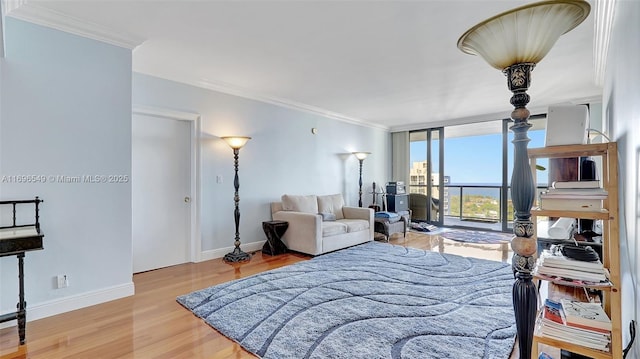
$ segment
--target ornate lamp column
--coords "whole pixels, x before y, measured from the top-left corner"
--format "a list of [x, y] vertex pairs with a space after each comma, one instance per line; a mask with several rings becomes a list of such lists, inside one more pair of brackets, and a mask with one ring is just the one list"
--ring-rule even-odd
[[363, 207], [362, 200], [362, 184], [363, 186], [362, 179], [362, 174], [363, 162], [366, 157], [371, 153], [369, 152], [353, 152], [353, 153], [359, 161], [359, 207]]
[[515, 211], [514, 228], [515, 237], [511, 240], [511, 246], [514, 252], [512, 264], [516, 278], [513, 289], [513, 303], [518, 334], [520, 358], [530, 358], [537, 305], [537, 289], [532, 280], [537, 245], [530, 211], [535, 197], [535, 188], [527, 152], [528, 139], [527, 132], [531, 126], [528, 120], [530, 114], [526, 107], [530, 98], [526, 92], [530, 84], [530, 74], [533, 69], [549, 51], [560, 36], [579, 25], [590, 13], [590, 4], [583, 0], [552, 0], [525, 5], [495, 16], [476, 25], [462, 35], [457, 43], [459, 50], [472, 55], [479, 55], [492, 66], [506, 74], [509, 90], [513, 92], [510, 102], [515, 107], [511, 114], [514, 123], [511, 129], [514, 133], [514, 164], [511, 186], [512, 203]]
[[226, 141], [229, 146], [233, 149], [234, 159], [234, 170], [235, 168], [234, 184], [235, 192], [234, 197], [235, 207], [234, 211], [235, 227], [235, 247], [233, 251], [225, 255], [223, 259], [228, 262], [236, 262], [250, 260], [250, 255], [240, 249], [239, 223], [240, 221], [239, 198], [239, 182], [238, 169], [239, 151], [251, 137], [237, 136], [220, 137]]

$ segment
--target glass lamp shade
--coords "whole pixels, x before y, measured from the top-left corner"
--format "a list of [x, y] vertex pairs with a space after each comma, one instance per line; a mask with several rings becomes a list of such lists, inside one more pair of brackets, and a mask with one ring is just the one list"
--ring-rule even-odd
[[458, 41], [457, 45], [460, 50], [468, 54], [479, 55], [494, 68], [503, 70], [514, 64], [525, 63], [538, 64], [553, 46], [560, 36], [578, 26], [588, 15], [590, 11], [590, 4], [584, 0], [554, 0], [534, 3], [513, 9], [490, 18], [476, 25], [463, 34]]
[[353, 152], [353, 153], [356, 157], [359, 160], [363, 160], [371, 153], [369, 152]]
[[239, 149], [243, 147], [251, 138], [252, 137], [240, 136], [223, 136], [225, 137], [221, 137], [221, 139], [225, 140], [229, 146], [233, 149]]

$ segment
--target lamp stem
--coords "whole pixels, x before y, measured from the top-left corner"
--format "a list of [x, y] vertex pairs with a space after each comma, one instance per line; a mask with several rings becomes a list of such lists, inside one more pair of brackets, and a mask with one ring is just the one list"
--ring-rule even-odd
[[535, 188], [527, 151], [527, 147], [530, 140], [526, 133], [532, 125], [528, 121], [530, 113], [526, 107], [530, 98], [526, 92], [530, 84], [530, 74], [536, 64], [529, 63], [511, 65], [504, 72], [508, 79], [508, 85], [513, 94], [510, 102], [515, 107], [511, 114], [514, 124], [511, 129], [514, 133], [514, 165], [511, 182], [511, 193], [515, 216], [513, 227], [515, 236], [511, 241], [511, 245], [514, 252], [512, 266], [516, 279], [513, 286], [513, 305], [515, 314], [520, 358], [530, 358], [531, 354], [537, 303], [537, 289], [532, 280], [532, 272], [535, 265], [535, 255], [537, 248], [531, 216], [531, 210], [535, 196]]
[[234, 197], [235, 207], [234, 211], [235, 227], [235, 247], [233, 252], [227, 253], [224, 257], [224, 261], [233, 262], [237, 262], [251, 259], [250, 258], [250, 254], [243, 252], [240, 248], [240, 244], [239, 225], [240, 221], [239, 198], [239, 178], [238, 174], [239, 152], [238, 148], [233, 148], [234, 160], [234, 170], [235, 168], [234, 184], [235, 192]]
[[362, 199], [362, 184], [363, 186], [362, 178], [363, 160], [364, 159], [359, 159], [359, 207], [361, 207], [363, 206]]

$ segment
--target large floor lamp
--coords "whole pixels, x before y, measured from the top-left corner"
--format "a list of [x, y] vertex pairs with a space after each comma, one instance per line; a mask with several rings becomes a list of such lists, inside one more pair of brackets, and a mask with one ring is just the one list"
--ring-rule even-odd
[[238, 192], [239, 188], [238, 165], [239, 153], [240, 149], [244, 146], [251, 137], [237, 136], [226, 136], [221, 138], [226, 141], [229, 146], [233, 149], [235, 174], [234, 179], [234, 184], [235, 192], [234, 197], [235, 207], [234, 211], [235, 227], [235, 247], [233, 251], [225, 255], [223, 259], [228, 262], [236, 262], [250, 260], [251, 256], [247, 253], [241, 250], [240, 246], [239, 225], [240, 219], [239, 200], [239, 196]]
[[513, 93], [510, 101], [514, 108], [511, 117], [514, 123], [511, 129], [514, 133], [514, 165], [511, 183], [511, 196], [515, 213], [514, 226], [514, 237], [510, 243], [514, 252], [512, 264], [516, 277], [513, 289], [513, 303], [518, 334], [520, 358], [530, 358], [537, 305], [537, 291], [532, 279], [537, 246], [530, 211], [534, 202], [535, 188], [527, 153], [528, 138], [527, 133], [531, 125], [528, 121], [530, 113], [526, 106], [531, 98], [526, 92], [530, 84], [530, 74], [533, 69], [546, 55], [560, 36], [578, 26], [590, 13], [590, 4], [583, 0], [553, 0], [533, 3], [499, 14], [476, 25], [463, 34], [458, 41], [458, 48], [465, 53], [480, 56], [493, 67], [501, 71], [506, 75], [509, 90]]
[[363, 160], [371, 153], [369, 152], [353, 152], [353, 153], [359, 161], [359, 207], [363, 207], [362, 198], [362, 184], [363, 186], [362, 177]]

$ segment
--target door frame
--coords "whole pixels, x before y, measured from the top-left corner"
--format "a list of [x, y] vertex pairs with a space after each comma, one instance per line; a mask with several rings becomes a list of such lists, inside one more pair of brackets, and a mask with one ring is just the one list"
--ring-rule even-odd
[[132, 115], [140, 115], [163, 118], [174, 120], [190, 121], [190, 138], [191, 142], [190, 149], [190, 195], [191, 199], [190, 204], [190, 234], [187, 243], [189, 256], [188, 260], [192, 262], [200, 262], [202, 257], [201, 242], [200, 204], [201, 192], [201, 183], [200, 179], [201, 163], [200, 135], [201, 129], [201, 115], [197, 113], [179, 111], [158, 107], [134, 104], [132, 107]]

